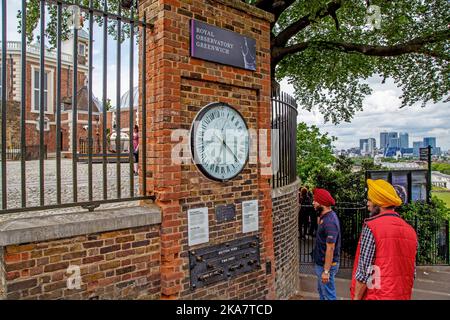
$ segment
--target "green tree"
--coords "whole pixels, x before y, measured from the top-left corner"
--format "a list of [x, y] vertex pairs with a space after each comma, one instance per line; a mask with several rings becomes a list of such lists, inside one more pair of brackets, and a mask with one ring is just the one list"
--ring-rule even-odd
[[[421, 0], [400, 0], [396, 1], [376, 0], [242, 0], [273, 14], [275, 19], [271, 26], [271, 72], [275, 86], [277, 80], [287, 78], [294, 87], [296, 96], [302, 108], [309, 110], [316, 106], [324, 116], [326, 121], [337, 123], [344, 121], [350, 121], [355, 112], [362, 110], [364, 98], [371, 93], [370, 86], [363, 80], [375, 75], [381, 76], [383, 82], [391, 77], [402, 90], [402, 108], [419, 102], [423, 105], [429, 102], [449, 101], [448, 95], [450, 88], [449, 76], [450, 2], [446, 0], [425, 1]], [[27, 34], [30, 38], [38, 24], [39, 14], [39, 0], [28, 0], [27, 25]], [[55, 8], [50, 9], [50, 21], [47, 33], [51, 43], [55, 44]], [[119, 0], [107, 0], [109, 11], [117, 12]], [[93, 0], [93, 7], [103, 8], [103, 0]], [[111, 22], [109, 32], [116, 36], [115, 23]], [[85, 6], [89, 5], [89, 0], [77, 0]], [[127, 24], [124, 24], [124, 37], [127, 32]], [[101, 17], [97, 17], [98, 24], [102, 24]], [[122, 14], [129, 15], [129, 10], [124, 10]], [[69, 28], [63, 28], [66, 37]]]
[[[448, 209], [443, 201], [433, 196], [431, 203], [419, 202], [407, 204], [399, 208], [398, 211], [404, 219], [414, 227], [417, 233], [419, 242], [418, 255], [418, 264], [441, 264], [446, 263], [445, 258], [450, 252], [445, 252], [445, 245], [444, 241], [446, 236], [446, 225], [450, 217], [450, 209]], [[446, 250], [450, 250], [448, 247]]]
[[315, 177], [317, 173], [328, 169], [335, 162], [335, 157], [333, 156], [332, 143], [336, 138], [328, 135], [328, 133], [322, 134], [317, 126], [309, 126], [304, 123], [299, 123], [297, 126], [297, 148], [296, 152], [297, 162], [297, 174], [304, 184], [315, 185]]

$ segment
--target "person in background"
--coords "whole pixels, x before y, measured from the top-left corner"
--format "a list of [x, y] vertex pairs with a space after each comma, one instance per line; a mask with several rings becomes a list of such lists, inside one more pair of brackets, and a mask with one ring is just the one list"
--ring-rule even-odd
[[299, 200], [300, 207], [299, 214], [299, 234], [302, 239], [305, 239], [308, 229], [308, 225], [310, 214], [311, 208], [312, 210], [312, 200], [309, 193], [308, 194], [308, 190], [306, 187], [302, 187], [300, 191]]
[[399, 216], [395, 209], [402, 204], [402, 200], [392, 185], [383, 180], [375, 180], [367, 179], [368, 195], [367, 207], [371, 216], [365, 220], [355, 257], [350, 293], [352, 300], [410, 300], [415, 276], [415, 264], [418, 242], [415, 230]]
[[309, 231], [308, 233], [311, 237], [315, 237], [318, 226], [318, 216], [317, 212], [314, 208], [312, 204], [313, 194], [308, 189], [308, 187], [306, 187], [308, 195], [311, 200], [311, 206], [308, 207], [309, 223]]
[[136, 125], [134, 126], [133, 135], [133, 146], [134, 164], [134, 175], [138, 175], [138, 170], [139, 152], [139, 130], [138, 125]]
[[340, 223], [336, 214], [330, 207], [335, 205], [335, 201], [329, 192], [325, 189], [315, 188], [314, 195], [313, 205], [319, 215], [319, 223], [316, 235], [315, 247], [313, 254], [315, 266], [315, 270], [318, 280], [317, 282], [319, 295], [321, 300], [336, 300], [335, 276], [339, 269], [341, 238]]

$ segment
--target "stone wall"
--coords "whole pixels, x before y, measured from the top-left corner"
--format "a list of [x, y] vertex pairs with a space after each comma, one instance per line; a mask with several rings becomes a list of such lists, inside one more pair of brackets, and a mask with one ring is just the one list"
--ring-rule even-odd
[[273, 200], [273, 223], [274, 229], [273, 233], [275, 246], [276, 272], [276, 294], [278, 299], [288, 299], [299, 290], [299, 243], [298, 218], [299, 206], [298, 197], [299, 181], [290, 185], [273, 190], [272, 194]]
[[[209, 102], [227, 102], [241, 113], [250, 129], [271, 129], [270, 79], [270, 23], [272, 15], [240, 1], [232, 0], [205, 1], [201, 0], [145, 0], [139, 2], [141, 18], [145, 12], [148, 21], [154, 24], [154, 29], [147, 32], [147, 71], [145, 85], [147, 96], [148, 133], [147, 176], [149, 191], [157, 196], [157, 203], [162, 209], [161, 252], [162, 298], [213, 299], [255, 299], [274, 298], [274, 267], [272, 224], [272, 209], [270, 176], [263, 175], [261, 169], [267, 166], [260, 163], [247, 163], [242, 173], [229, 182], [215, 182], [205, 177], [190, 160], [190, 155], [188, 139], [172, 139], [173, 130], [182, 129], [188, 131], [198, 111]], [[190, 285], [188, 251], [240, 238], [249, 235], [260, 236], [261, 268], [254, 272], [245, 274], [226, 282], [222, 282], [192, 291]], [[192, 58], [189, 51], [190, 29], [190, 19], [196, 19], [256, 39], [257, 63], [255, 72]], [[187, 210], [207, 206], [209, 213], [209, 243], [188, 247]], [[242, 234], [242, 201], [254, 199], [259, 201], [259, 231], [251, 233]], [[236, 220], [225, 223], [216, 223], [214, 212], [216, 206], [222, 204], [236, 204]], [[172, 149], [181, 142], [189, 160], [184, 164], [172, 163]], [[264, 142], [270, 146], [270, 133]], [[262, 140], [255, 136], [255, 146]], [[256, 152], [250, 156], [256, 157]]]
[[[160, 295], [160, 224], [150, 222], [158, 222], [159, 212], [141, 207], [93, 213], [77, 214], [67, 214], [60, 216], [52, 216], [35, 219], [22, 219], [0, 223], [0, 299], [158, 299]], [[33, 238], [39, 241], [23, 242]], [[57, 235], [68, 235], [62, 239]], [[102, 232], [90, 232], [98, 229]]]

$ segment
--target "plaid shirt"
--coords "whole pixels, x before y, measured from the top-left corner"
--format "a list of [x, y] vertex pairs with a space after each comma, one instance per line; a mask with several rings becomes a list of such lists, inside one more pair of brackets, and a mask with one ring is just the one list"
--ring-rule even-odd
[[[358, 262], [358, 266], [355, 275], [356, 280], [363, 283], [367, 283], [372, 272], [371, 268], [374, 262], [376, 249], [374, 236], [372, 232], [368, 226], [364, 225], [361, 236], [360, 254]], [[416, 278], [416, 267], [414, 273], [414, 278]]]

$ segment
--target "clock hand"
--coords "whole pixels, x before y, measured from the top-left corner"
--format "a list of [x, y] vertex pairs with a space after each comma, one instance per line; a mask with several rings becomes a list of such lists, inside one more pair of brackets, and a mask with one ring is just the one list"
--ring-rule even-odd
[[234, 157], [236, 162], [238, 162], [239, 161], [236, 155], [235, 154], [229, 147], [222, 138], [220, 138], [214, 131], [213, 133], [221, 142], [229, 151]]

